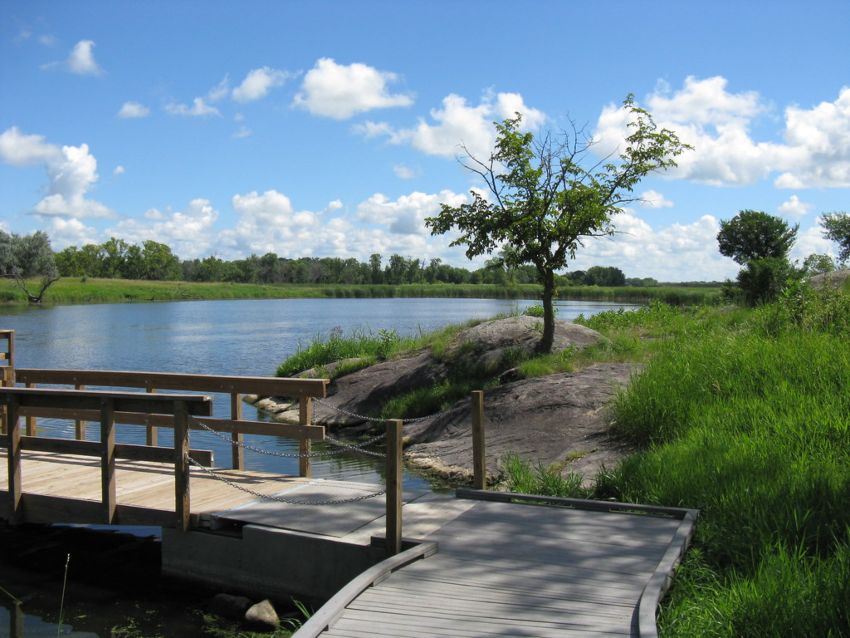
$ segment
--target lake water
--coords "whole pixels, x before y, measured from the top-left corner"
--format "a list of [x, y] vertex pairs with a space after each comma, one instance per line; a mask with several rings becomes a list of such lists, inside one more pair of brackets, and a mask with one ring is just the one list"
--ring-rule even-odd
[[[0, 328], [16, 330], [16, 366], [23, 368], [66, 368], [127, 370], [262, 376], [272, 375], [280, 362], [317, 336], [324, 337], [337, 328], [344, 332], [394, 330], [405, 337], [467, 320], [520, 311], [538, 302], [534, 300], [441, 299], [339, 299], [239, 300], [62, 306], [26, 309], [0, 309]], [[60, 633], [80, 637], [109, 636], [113, 624], [137, 618], [141, 603], [114, 599], [108, 606], [78, 596]], [[39, 603], [38, 588], [13, 577], [10, 583], [0, 576], [0, 585], [32, 597], [21, 618], [28, 636], [57, 635], [55, 599], [49, 595]], [[349, 456], [313, 460], [313, 476], [381, 483], [382, 477], [373, 459]], [[245, 467], [288, 474], [297, 474], [297, 460], [259, 454], [246, 449]], [[601, 302], [558, 301], [558, 318], [568, 319], [626, 306]], [[192, 447], [213, 450], [219, 463], [229, 463], [229, 445], [207, 432], [192, 432]], [[297, 452], [297, 443], [284, 438], [245, 436], [246, 442], [254, 446], [286, 453]], [[73, 422], [41, 419], [38, 431], [48, 436], [73, 438]], [[144, 428], [119, 425], [117, 439], [122, 442], [144, 443]], [[0, 637], [10, 627], [14, 608], [0, 590]], [[156, 603], [158, 623], [168, 614], [185, 615], [185, 602]], [[168, 621], [160, 631], [163, 636], [195, 635], [195, 629], [177, 629], [176, 621]], [[229, 397], [216, 396], [215, 416], [229, 417]], [[433, 487], [423, 478], [407, 471], [404, 482], [411, 487]], [[244, 419], [264, 418], [246, 404]], [[97, 440], [98, 424], [89, 424], [88, 439]], [[168, 446], [170, 430], [160, 429], [160, 443]]]

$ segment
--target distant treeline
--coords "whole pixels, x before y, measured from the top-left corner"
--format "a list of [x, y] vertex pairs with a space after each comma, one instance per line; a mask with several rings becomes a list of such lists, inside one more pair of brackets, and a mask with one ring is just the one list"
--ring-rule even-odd
[[[161, 281], [224, 282], [263, 284], [328, 284], [393, 285], [433, 283], [514, 285], [537, 283], [537, 272], [533, 266], [508, 267], [502, 259], [496, 258], [487, 261], [482, 269], [472, 270], [449, 265], [436, 258], [429, 261], [392, 254], [385, 263], [382, 255], [374, 253], [365, 264], [353, 258], [323, 257], [284, 258], [272, 253], [228, 261], [212, 256], [201, 259], [180, 260], [167, 245], [151, 240], [144, 241], [141, 245], [130, 244], [121, 239], [112, 238], [101, 244], [87, 244], [79, 248], [72, 246], [55, 253], [55, 264], [61, 276]], [[593, 266], [586, 271], [578, 270], [559, 277], [559, 284], [569, 286], [581, 285], [650, 287], [659, 285], [653, 278], [629, 278], [617, 267]]]

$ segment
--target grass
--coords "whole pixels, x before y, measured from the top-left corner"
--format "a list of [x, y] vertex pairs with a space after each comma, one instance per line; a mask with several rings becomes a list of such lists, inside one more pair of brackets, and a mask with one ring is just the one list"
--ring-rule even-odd
[[[850, 294], [833, 291], [816, 292], [796, 285], [774, 304], [750, 311], [718, 308], [680, 309], [649, 307], [635, 313], [604, 313], [585, 322], [605, 332], [613, 343], [630, 335], [645, 341], [632, 354], [648, 362], [644, 371], [614, 403], [612, 414], [617, 432], [642, 450], [597, 479], [593, 497], [701, 509], [692, 548], [683, 564], [660, 616], [661, 633], [668, 636], [850, 636], [850, 334]], [[570, 491], [547, 478], [554, 470], [509, 466], [511, 489]]]
[[[541, 287], [536, 284], [499, 285], [485, 284], [412, 284], [396, 285], [284, 284], [268, 285], [256, 284], [126, 280], [64, 277], [57, 281], [45, 295], [45, 304], [111, 303], [216, 299], [367, 298], [412, 298], [431, 297], [484, 298], [535, 298], [540, 296]], [[559, 289], [559, 299], [643, 302], [658, 300], [674, 304], [712, 303], [720, 298], [720, 288], [667, 286], [648, 288], [579, 286]], [[0, 280], [0, 303], [26, 305], [26, 299], [11, 280]]]

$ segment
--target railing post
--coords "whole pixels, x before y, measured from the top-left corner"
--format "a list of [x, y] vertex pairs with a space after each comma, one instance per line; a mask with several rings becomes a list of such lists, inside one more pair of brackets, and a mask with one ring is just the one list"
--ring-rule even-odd
[[473, 485], [475, 489], [486, 489], [486, 453], [484, 423], [484, 395], [483, 391], [472, 391], [471, 396], [472, 430], [473, 446]]
[[403, 421], [397, 420], [387, 420], [386, 499], [386, 551], [388, 557], [401, 552], [402, 528], [402, 500], [403, 488], [402, 465], [402, 435]]
[[[37, 425], [36, 418], [32, 416], [25, 417], [26, 435], [29, 436], [36, 436], [37, 432], [36, 431]], [[27, 382], [25, 385], [26, 388], [32, 388], [36, 387], [36, 384]]]
[[[156, 426], [153, 426], [148, 423], [146, 425], [146, 445], [151, 446], [157, 446], [158, 440], [158, 431]], [[146, 382], [146, 393], [154, 393], [156, 392], [155, 388], [150, 385], [150, 382]], [[146, 419], [149, 419], [150, 415], [147, 415]]]
[[[78, 440], [86, 440], [86, 422], [79, 420], [75, 420], [75, 438]], [[75, 384], [75, 390], [84, 390], [85, 386], [81, 384]]]
[[[240, 470], [244, 469], [244, 450], [241, 446], [242, 438], [242, 434], [238, 432], [231, 432], [232, 446], [231, 445], [232, 456], [232, 468], [236, 470]], [[231, 404], [231, 419], [237, 421], [242, 419], [242, 405], [241, 396], [237, 393], [233, 392], [230, 396]]]
[[[304, 477], [311, 477], [312, 473], [311, 460], [309, 456], [311, 449], [311, 441], [306, 435], [302, 435], [299, 441], [299, 476]], [[313, 412], [312, 398], [308, 396], [301, 396], [299, 399], [299, 423], [302, 425], [308, 425], [312, 424]]]
[[24, 616], [21, 601], [15, 600], [13, 603], [13, 608], [10, 612], [10, 638], [24, 638]]
[[6, 405], [8, 468], [8, 491], [11, 517], [12, 521], [19, 521], [21, 517], [21, 438], [18, 410], [18, 399], [14, 396], [10, 396]]
[[[2, 355], [7, 362], [0, 370], [3, 374], [0, 377], [0, 386], [9, 387], [13, 387], [15, 383], [14, 350], [15, 334], [15, 330], [4, 330], [1, 335], [6, 339], [7, 345], [7, 349]], [[6, 408], [4, 404], [0, 408], [0, 434], [6, 434]]]
[[175, 474], [175, 500], [176, 526], [179, 531], [187, 531], [190, 526], [190, 466], [188, 458], [189, 447], [188, 409], [185, 401], [177, 400], [175, 404], [174, 415], [174, 452]]
[[116, 510], [115, 445], [114, 401], [110, 398], [104, 398], [101, 402], [100, 430], [101, 452], [102, 504], [106, 524], [113, 524]]

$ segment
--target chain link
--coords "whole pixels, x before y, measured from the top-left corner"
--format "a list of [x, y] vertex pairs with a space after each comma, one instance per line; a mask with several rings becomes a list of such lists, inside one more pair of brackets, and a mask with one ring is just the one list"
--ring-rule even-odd
[[187, 455], [184, 459], [191, 465], [200, 469], [209, 476], [229, 486], [260, 499], [287, 504], [300, 505], [309, 505], [320, 506], [351, 503], [363, 501], [386, 494], [386, 488], [375, 492], [347, 498], [318, 500], [301, 499], [277, 495], [269, 495], [258, 492], [249, 488], [244, 487], [204, 466], [197, 462]]
[[386, 437], [386, 432], [359, 444], [348, 444], [344, 442], [327, 436], [326, 441], [340, 448], [336, 450], [322, 450], [303, 453], [297, 452], [283, 452], [256, 447], [243, 441], [233, 440], [222, 433], [211, 428], [204, 423], [195, 419], [191, 419], [192, 423], [211, 433], [218, 438], [234, 446], [240, 447], [262, 455], [284, 458], [327, 458], [343, 454], [347, 452], [357, 453], [378, 458], [384, 458], [383, 454], [361, 448], [372, 444]]
[[[347, 410], [343, 408], [331, 405], [317, 398], [313, 398], [314, 402], [329, 410], [337, 412], [344, 415], [362, 420], [368, 422], [383, 423], [393, 419], [378, 417], [371, 417]], [[415, 417], [402, 419], [404, 423], [414, 423], [419, 422], [433, 418], [444, 416], [452, 412], [453, 408], [444, 411], [420, 417]]]

